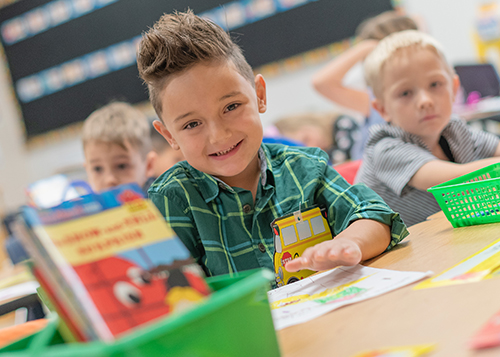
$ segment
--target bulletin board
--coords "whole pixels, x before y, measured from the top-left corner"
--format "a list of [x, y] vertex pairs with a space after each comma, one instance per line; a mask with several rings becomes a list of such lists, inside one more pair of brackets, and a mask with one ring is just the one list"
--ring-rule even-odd
[[193, 0], [21, 0], [9, 3], [0, 9], [0, 20], [1, 42], [16, 99], [24, 122], [25, 132], [27, 139], [83, 121], [91, 112], [113, 100], [122, 100], [137, 104], [147, 100], [147, 89], [140, 79], [136, 68], [135, 53], [141, 34], [154, 24], [162, 14], [176, 10], [183, 11], [189, 6], [196, 14], [209, 17], [226, 29], [243, 49], [248, 62], [255, 68], [352, 37], [357, 26], [365, 19], [393, 8], [391, 0], [239, 0], [235, 1]]

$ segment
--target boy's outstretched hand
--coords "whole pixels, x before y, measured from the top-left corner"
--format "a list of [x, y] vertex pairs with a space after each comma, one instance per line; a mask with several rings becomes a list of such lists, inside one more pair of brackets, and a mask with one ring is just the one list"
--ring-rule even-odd
[[325, 241], [318, 244], [305, 250], [301, 257], [294, 259], [287, 263], [285, 267], [288, 272], [295, 272], [303, 269], [307, 269], [317, 271], [327, 270], [340, 265], [349, 266], [356, 265], [361, 261], [362, 255], [360, 247], [354, 242], [348, 239], [332, 239], [334, 240]]
[[285, 267], [287, 271], [294, 272], [303, 269], [307, 269], [317, 271], [327, 270], [339, 266], [350, 266], [358, 264], [362, 261], [373, 257], [381, 253], [388, 247], [390, 240], [390, 228], [386, 225], [379, 222], [367, 219], [361, 219], [354, 222], [345, 230], [338, 235], [332, 240], [326, 241], [306, 249], [301, 256], [287, 263]]

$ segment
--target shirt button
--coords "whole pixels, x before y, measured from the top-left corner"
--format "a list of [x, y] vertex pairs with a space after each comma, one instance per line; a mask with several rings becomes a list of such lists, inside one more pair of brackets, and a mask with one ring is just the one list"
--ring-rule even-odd
[[224, 184], [221, 182], [219, 182], [218, 185], [221, 189], [225, 189], [226, 188]]
[[263, 243], [259, 243], [258, 246], [259, 249], [263, 254], [266, 250], [266, 248], [264, 244]]
[[243, 207], [243, 212], [245, 213], [249, 213], [252, 209], [250, 205], [249, 204], [245, 204]]

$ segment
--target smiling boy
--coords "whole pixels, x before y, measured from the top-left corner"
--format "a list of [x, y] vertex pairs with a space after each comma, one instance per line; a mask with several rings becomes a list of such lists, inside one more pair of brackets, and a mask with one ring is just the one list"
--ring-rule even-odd
[[362, 163], [355, 182], [363, 182], [377, 192], [392, 208], [400, 213], [404, 221], [409, 225], [420, 222], [440, 209], [432, 194], [425, 192], [428, 188], [499, 161], [500, 151], [499, 139], [494, 135], [473, 129], [457, 118], [452, 117], [452, 108], [456, 94], [460, 84], [458, 77], [446, 61], [438, 43], [430, 36], [412, 29], [393, 34], [383, 39], [365, 61], [365, 72], [367, 81], [374, 90], [375, 98], [373, 104], [387, 123], [372, 128]]
[[336, 238], [306, 250], [302, 256], [288, 263], [286, 269], [292, 271], [303, 269], [322, 270], [341, 265], [353, 265], [372, 257], [395, 245], [407, 235], [406, 228], [399, 217], [372, 191], [365, 186], [350, 186], [327, 164], [328, 156], [318, 148], [292, 148], [280, 145], [262, 144], [263, 130], [259, 115], [266, 110], [266, 83], [260, 74], [255, 76], [242, 54], [241, 50], [219, 26], [189, 12], [164, 15], [143, 37], [138, 56], [139, 73], [148, 85], [151, 101], [160, 120], [154, 123], [155, 127], [165, 138], [174, 150], [181, 150], [186, 160], [177, 164], [156, 180], [147, 193], [208, 275], [216, 275], [263, 267], [273, 270], [274, 239], [270, 223], [276, 218], [313, 205], [319, 205], [327, 208], [329, 224]]

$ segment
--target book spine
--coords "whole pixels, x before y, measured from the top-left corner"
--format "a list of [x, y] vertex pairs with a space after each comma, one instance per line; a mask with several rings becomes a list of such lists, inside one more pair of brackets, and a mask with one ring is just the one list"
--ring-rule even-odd
[[78, 331], [78, 335], [82, 337], [84, 341], [97, 340], [98, 337], [93, 330], [90, 322], [87, 318], [75, 295], [67, 284], [61, 273], [50, 257], [44, 246], [40, 241], [30, 225], [23, 218], [23, 223], [16, 226], [17, 230], [16, 234], [24, 245], [35, 264], [43, 274], [46, 284], [52, 287], [52, 291], [54, 296], [67, 313], [68, 319], [67, 323], [72, 324]]
[[[32, 272], [33, 274], [40, 284], [42, 290], [38, 295], [45, 295], [42, 299], [46, 305], [51, 304], [53, 308], [60, 318], [59, 324], [59, 331], [66, 342], [72, 342], [85, 341], [85, 337], [81, 334], [78, 328], [74, 325], [73, 321], [69, 316], [68, 312], [64, 306], [56, 297], [50, 286], [47, 282], [41, 271], [37, 267], [32, 267]], [[44, 297], [49, 300], [50, 301], [45, 301]]]

